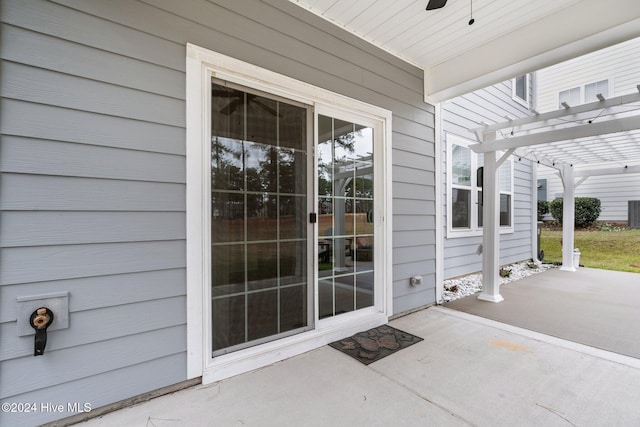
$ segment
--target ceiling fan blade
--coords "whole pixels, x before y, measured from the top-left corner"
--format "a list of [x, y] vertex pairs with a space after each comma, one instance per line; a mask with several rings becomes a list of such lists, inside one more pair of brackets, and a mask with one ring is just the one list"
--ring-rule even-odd
[[224, 108], [220, 110], [220, 114], [221, 113], [228, 116], [232, 114], [242, 102], [242, 101], [237, 99], [232, 101], [228, 104]]
[[281, 115], [279, 115], [275, 109], [260, 101], [255, 99], [254, 99], [251, 101], [265, 110], [270, 113], [274, 116], [281, 117]]
[[429, 2], [427, 5], [426, 10], [432, 10], [441, 8], [445, 6], [447, 2], [447, 0], [429, 0]]

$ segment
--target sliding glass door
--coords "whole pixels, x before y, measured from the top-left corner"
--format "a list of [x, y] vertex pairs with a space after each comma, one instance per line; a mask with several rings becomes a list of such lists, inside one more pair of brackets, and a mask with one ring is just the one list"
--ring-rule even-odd
[[[212, 355], [216, 356], [312, 329], [315, 321], [374, 306], [375, 241], [374, 228], [374, 127], [321, 114], [316, 117], [316, 149], [312, 152], [314, 115], [311, 107], [212, 78], [211, 99], [210, 191], [211, 215], [211, 289]], [[312, 189], [317, 181], [317, 192]]]
[[320, 320], [374, 305], [374, 131], [372, 127], [319, 114], [317, 134], [318, 138], [317, 163], [318, 189], [317, 209], [318, 213], [318, 307]]
[[312, 234], [308, 219], [310, 186], [308, 149], [311, 143], [312, 113], [309, 107], [213, 79], [211, 98], [211, 272], [212, 355], [222, 354], [307, 330], [313, 324], [310, 298], [313, 294], [310, 277], [312, 266], [309, 255], [313, 250], [309, 243]]

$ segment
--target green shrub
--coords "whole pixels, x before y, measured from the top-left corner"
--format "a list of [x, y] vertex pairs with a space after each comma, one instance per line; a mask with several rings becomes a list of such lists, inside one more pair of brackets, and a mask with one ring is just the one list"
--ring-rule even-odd
[[543, 216], [549, 212], [549, 202], [548, 202], [544, 200], [538, 200], [537, 205], [537, 220], [542, 222]]
[[[577, 197], [575, 200], [575, 209], [574, 224], [576, 228], [586, 228], [593, 224], [599, 217], [601, 210], [601, 203], [599, 199], [595, 198], [581, 197]], [[549, 203], [549, 210], [552, 216], [560, 223], [562, 223], [563, 217], [563, 198], [558, 198]]]

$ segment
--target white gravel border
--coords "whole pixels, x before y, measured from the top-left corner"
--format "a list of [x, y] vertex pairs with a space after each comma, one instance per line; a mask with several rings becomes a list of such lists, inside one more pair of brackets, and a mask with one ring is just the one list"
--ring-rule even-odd
[[[448, 302], [482, 291], [482, 273], [475, 273], [469, 275], [451, 279], [443, 280], [444, 288], [441, 302]], [[501, 267], [501, 269], [510, 270], [510, 275], [507, 277], [500, 277], [500, 285], [518, 280], [547, 270], [551, 268], [557, 268], [552, 264], [535, 263], [532, 261], [525, 261]]]

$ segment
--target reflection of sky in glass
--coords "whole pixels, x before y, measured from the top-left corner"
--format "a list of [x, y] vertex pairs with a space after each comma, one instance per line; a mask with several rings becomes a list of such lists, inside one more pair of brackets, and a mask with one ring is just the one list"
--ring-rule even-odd
[[260, 161], [265, 161], [266, 153], [263, 146], [257, 144], [251, 143], [244, 143], [245, 153], [245, 167], [248, 169], [260, 169]]
[[[346, 158], [351, 159], [364, 159], [369, 162], [372, 162], [373, 148], [373, 130], [370, 128], [362, 128], [362, 129], [352, 134], [354, 138], [353, 150], [347, 150], [343, 147], [336, 145], [336, 159], [342, 159]], [[318, 148], [318, 153], [319, 163], [328, 164], [333, 161], [332, 148], [330, 141], [320, 141]]]
[[466, 185], [470, 185], [471, 169], [471, 154], [469, 148], [453, 144], [452, 150], [452, 182], [456, 184]]
[[214, 163], [219, 155], [220, 161], [227, 162], [228, 164], [236, 166], [240, 168], [242, 167], [242, 145], [240, 141], [235, 139], [220, 137], [216, 137], [213, 139], [212, 152], [212, 160]]
[[364, 159], [373, 156], [373, 130], [370, 128], [363, 128], [356, 135], [354, 147], [355, 155], [355, 159]]

